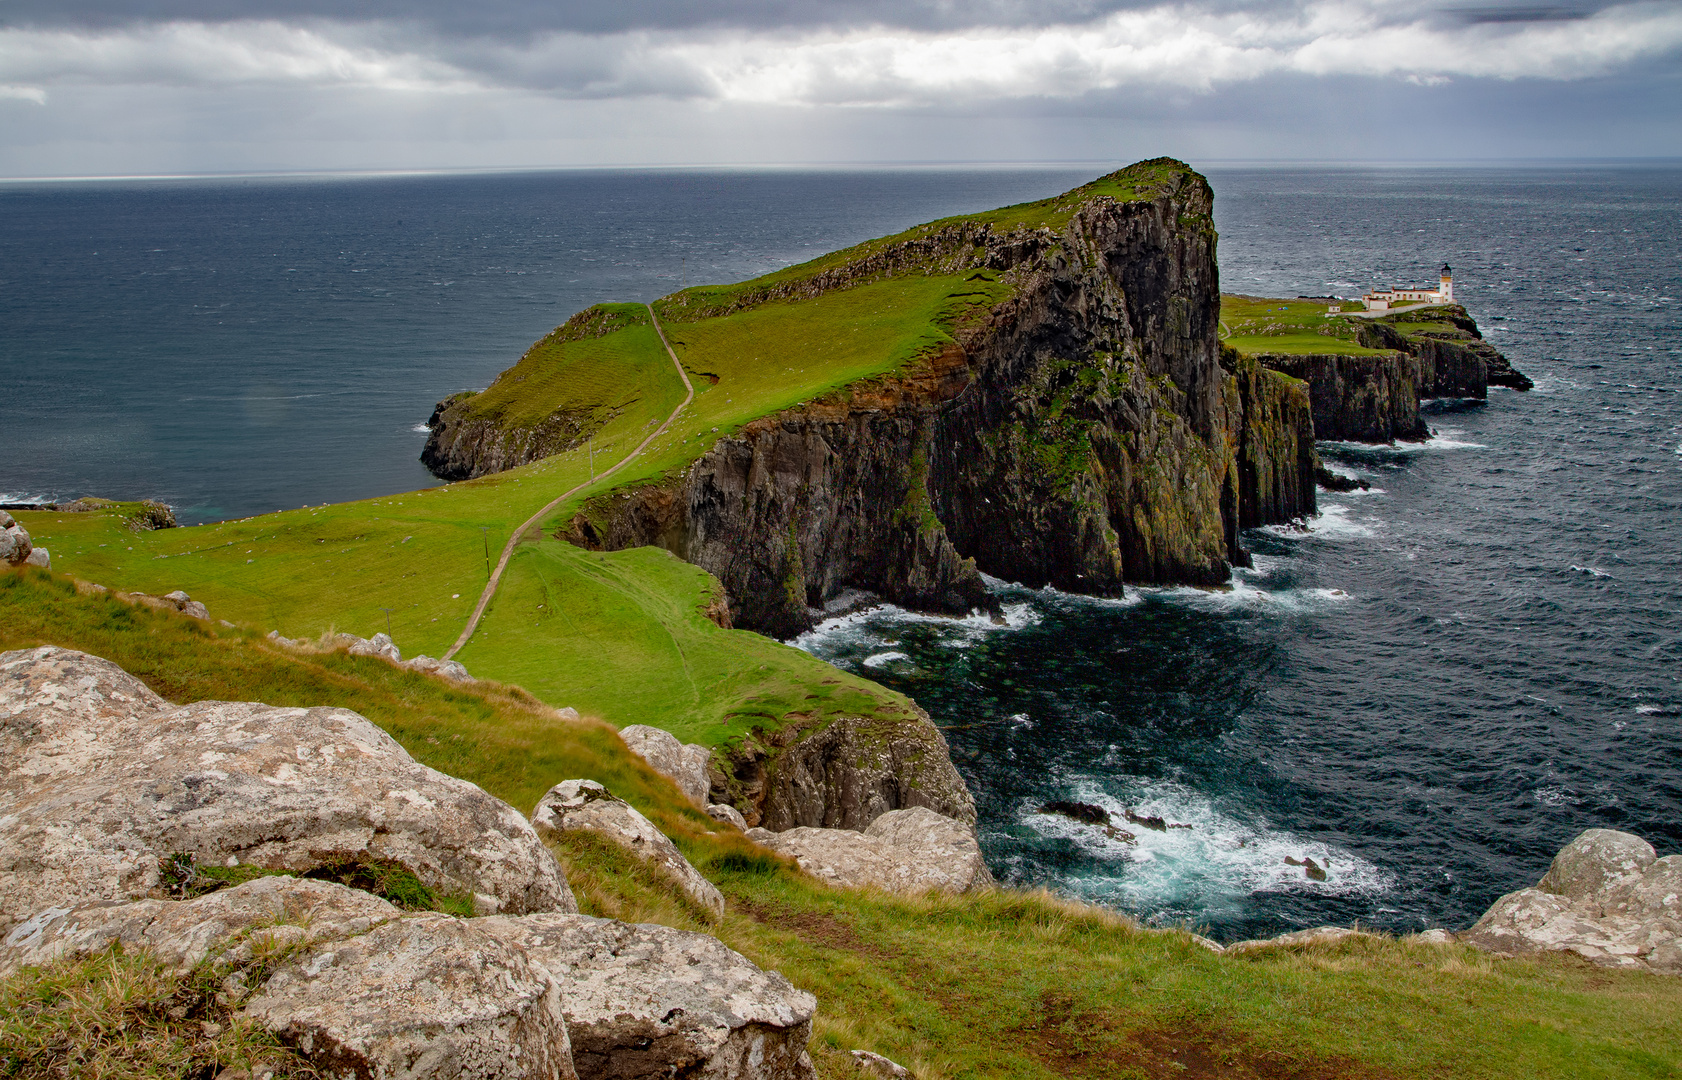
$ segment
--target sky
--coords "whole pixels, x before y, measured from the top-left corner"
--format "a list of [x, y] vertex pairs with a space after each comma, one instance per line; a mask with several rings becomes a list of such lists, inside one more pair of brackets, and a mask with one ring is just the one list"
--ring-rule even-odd
[[362, 0], [0, 0], [0, 177], [649, 165], [1124, 161], [1167, 154], [1195, 161], [1432, 161], [1682, 157], [1682, 1], [1395, 0], [776, 0]]

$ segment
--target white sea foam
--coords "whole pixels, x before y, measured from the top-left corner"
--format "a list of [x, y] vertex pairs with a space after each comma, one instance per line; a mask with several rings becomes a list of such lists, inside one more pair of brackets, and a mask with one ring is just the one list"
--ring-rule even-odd
[[889, 651], [870, 655], [861, 662], [865, 667], [878, 668], [883, 667], [896, 661], [909, 661], [910, 657], [906, 653], [897, 651]]
[[1569, 567], [1571, 571], [1587, 574], [1596, 578], [1612, 578], [1615, 576], [1602, 569], [1591, 566], [1581, 566], [1573, 564]]
[[1660, 704], [1645, 703], [1636, 706], [1634, 710], [1637, 714], [1644, 715], [1670, 715], [1677, 711]]
[[419, 433], [430, 433], [431, 429], [428, 424], [424, 423], [413, 425], [413, 427], [409, 430]]
[[[1392, 874], [1340, 847], [1271, 827], [1263, 819], [1244, 820], [1201, 792], [1171, 780], [1136, 777], [1111, 777], [1101, 786], [1096, 778], [1071, 783], [1073, 798], [1107, 808], [1115, 828], [1133, 834], [1133, 842], [1111, 837], [1102, 829], [1058, 815], [1041, 814], [1029, 803], [1019, 808], [1018, 823], [1044, 836], [1065, 838], [1108, 866], [1076, 883], [1076, 887], [1117, 900], [1128, 907], [1209, 912], [1238, 905], [1255, 892], [1298, 892], [1331, 895], [1379, 894], [1395, 886]], [[1193, 827], [1160, 832], [1126, 822], [1124, 809]], [[1328, 872], [1324, 882], [1308, 879], [1303, 867], [1285, 863], [1285, 859], [1311, 857]]]
[[1325, 506], [1319, 515], [1302, 523], [1264, 526], [1261, 531], [1280, 538], [1293, 539], [1309, 536], [1332, 541], [1341, 541], [1372, 537], [1376, 533], [1371, 524], [1352, 519], [1349, 506], [1332, 503]]
[[940, 643], [962, 648], [992, 633], [1019, 629], [1039, 623], [1043, 616], [1027, 602], [1004, 603], [999, 618], [985, 612], [973, 612], [967, 616], [953, 617], [918, 613], [887, 603], [821, 621], [811, 630], [796, 637], [790, 644], [805, 651], [819, 655], [831, 654], [847, 645], [868, 647], [879, 643], [885, 631], [892, 633], [892, 628], [915, 624], [931, 625], [942, 631]]

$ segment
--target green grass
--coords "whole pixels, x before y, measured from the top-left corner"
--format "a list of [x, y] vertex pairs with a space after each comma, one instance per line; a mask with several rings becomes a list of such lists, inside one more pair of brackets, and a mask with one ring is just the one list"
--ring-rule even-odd
[[[1291, 354], [1389, 355], [1386, 351], [1363, 347], [1357, 342], [1355, 320], [1326, 315], [1330, 302], [1323, 300], [1290, 300], [1223, 294], [1221, 298], [1222, 341], [1244, 355]], [[1346, 302], [1341, 305], [1345, 310], [1361, 310], [1359, 303]]]

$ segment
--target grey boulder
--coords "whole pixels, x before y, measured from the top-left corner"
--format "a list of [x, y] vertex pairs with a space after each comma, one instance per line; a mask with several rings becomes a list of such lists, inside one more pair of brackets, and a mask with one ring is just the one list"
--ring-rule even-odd
[[477, 920], [489, 933], [549, 970], [558, 979], [579, 1080], [664, 1080], [673, 1076], [701, 1080], [816, 1080], [807, 1048], [817, 1001], [777, 973], [764, 971], [711, 936], [652, 925], [634, 925], [580, 916], [530, 915]]
[[1651, 845], [1634, 835], [1613, 830], [1590, 829], [1561, 850], [1538, 885], [1501, 896], [1460, 940], [1495, 953], [1518, 955], [1557, 951], [1571, 951], [1601, 965], [1682, 975], [1682, 856], [1657, 857]]
[[29, 533], [5, 511], [0, 510], [0, 561], [15, 566], [24, 565], [30, 557], [33, 548]]
[[51, 570], [51, 559], [49, 550], [41, 547], [33, 547], [25, 561], [25, 565]]
[[832, 885], [846, 888], [872, 886], [891, 892], [917, 893], [935, 890], [958, 893], [994, 884], [978, 846], [973, 827], [922, 807], [887, 812], [876, 818], [862, 833], [849, 830], [800, 827], [777, 833], [758, 828], [747, 831], [748, 838], [776, 852], [796, 859], [802, 869]]
[[731, 805], [714, 803], [706, 806], [705, 811], [709, 817], [716, 821], [732, 825], [745, 832], [749, 826], [741, 812]]
[[671, 779], [698, 808], [705, 808], [709, 802], [710, 780], [707, 773], [712, 751], [698, 744], [682, 744], [672, 733], [647, 725], [630, 725], [620, 730], [620, 735], [630, 750], [641, 757], [657, 772]]
[[599, 782], [574, 779], [557, 784], [543, 796], [533, 814], [532, 823], [540, 835], [559, 835], [569, 831], [586, 831], [603, 836], [664, 872], [694, 901], [717, 917], [723, 915], [724, 903], [721, 893], [694, 868], [673, 843], [639, 811], [607, 791]]
[[0, 931], [50, 906], [147, 897], [163, 883], [160, 860], [191, 852], [199, 864], [249, 864], [301, 873], [336, 862], [396, 862], [433, 890], [473, 894], [478, 909], [511, 912], [577, 910], [559, 866], [521, 814], [475, 786], [418, 764], [388, 735], [356, 713], [337, 708], [277, 708], [257, 703], [202, 702], [175, 709], [113, 664], [96, 657], [50, 646], [0, 655], [0, 902]]
[[520, 948], [475, 921], [424, 913], [386, 922], [361, 935], [313, 945], [277, 969], [245, 1004], [244, 1011], [330, 1076], [369, 1078], [509, 1080], [575, 1080], [571, 1051], [558, 982]]

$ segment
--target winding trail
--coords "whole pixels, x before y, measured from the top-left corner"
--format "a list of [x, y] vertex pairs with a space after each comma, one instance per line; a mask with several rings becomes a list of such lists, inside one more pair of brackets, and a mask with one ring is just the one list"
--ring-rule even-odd
[[684, 409], [692, 402], [694, 395], [693, 386], [665, 335], [652, 304], [646, 304], [653, 327], [686, 388], [686, 396], [661, 425], [625, 456], [607, 470], [575, 486], [546, 504], [523, 523], [511, 534], [471, 616], [461, 634], [441, 659], [450, 660], [466, 645], [474, 632], [496, 591], [503, 573], [522, 538], [547, 515], [564, 502], [586, 488], [609, 477], [632, 461], [657, 438], [666, 432]]

